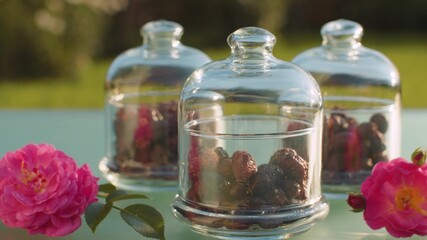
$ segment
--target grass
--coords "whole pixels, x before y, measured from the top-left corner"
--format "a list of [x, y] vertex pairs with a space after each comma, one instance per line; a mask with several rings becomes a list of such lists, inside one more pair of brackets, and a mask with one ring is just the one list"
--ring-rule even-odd
[[[25, 109], [30, 108], [37, 109], [44, 108], [53, 109], [58, 108], [62, 109], [77, 108], [102, 108], [104, 104], [104, 79], [111, 60], [98, 60], [83, 68], [75, 76], [52, 79], [38, 79], [31, 81], [0, 81], [0, 109]], [[427, 63], [427, 35], [399, 34], [388, 35], [365, 36], [363, 40], [364, 45], [377, 50], [388, 56], [400, 71], [402, 86], [402, 100], [404, 108], [427, 108], [426, 94], [427, 86], [427, 67], [423, 66]], [[304, 50], [320, 45], [320, 37], [312, 34], [297, 35], [278, 37], [278, 43], [274, 49], [274, 56], [289, 61], [295, 56]], [[221, 49], [203, 49], [214, 60], [226, 58], [230, 52], [227, 46]]]
[[104, 81], [106, 72], [110, 63], [107, 59], [102, 61], [98, 61], [83, 68], [75, 76], [71, 77], [56, 78], [52, 79], [47, 78], [30, 81], [22, 81], [24, 80], [14, 81], [0, 82], [0, 96], [2, 96], [0, 103], [0, 108], [16, 109], [29, 108], [45, 108], [49, 109], [60, 108], [102, 108], [104, 103]]

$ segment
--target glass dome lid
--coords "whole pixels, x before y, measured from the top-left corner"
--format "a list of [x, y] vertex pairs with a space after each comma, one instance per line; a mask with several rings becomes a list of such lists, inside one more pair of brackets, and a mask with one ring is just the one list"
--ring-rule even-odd
[[[326, 84], [341, 85], [351, 85], [360, 86], [369, 85], [386, 86], [400, 91], [400, 79], [398, 71], [391, 61], [383, 54], [375, 50], [366, 47], [362, 45], [361, 41], [363, 34], [363, 28], [359, 23], [344, 19], [340, 19], [326, 23], [322, 28], [321, 33], [323, 41], [321, 46], [306, 50], [294, 58], [292, 62], [299, 65], [304, 64], [303, 68], [313, 74], [322, 87]], [[322, 73], [327, 73], [330, 75], [336, 75], [337, 79], [333, 82], [330, 81], [326, 82], [323, 78], [316, 76]], [[355, 76], [360, 76], [350, 81], [345, 77], [350, 75]], [[345, 76], [340, 78], [340, 74]]]
[[144, 86], [143, 92], [147, 90], [147, 85], [152, 85], [155, 91], [175, 87], [181, 88], [183, 83], [194, 70], [201, 65], [211, 61], [209, 57], [200, 50], [184, 45], [180, 41], [184, 31], [181, 25], [172, 21], [162, 20], [158, 20], [147, 23], [142, 27], [140, 32], [144, 43], [140, 46], [132, 48], [119, 55], [112, 63], [109, 68], [107, 74], [107, 88], [115, 93], [120, 92], [141, 92], [140, 88], [129, 88], [129, 86]]
[[251, 109], [255, 112], [273, 114], [275, 110], [271, 109], [271, 104], [295, 106], [317, 109], [321, 109], [322, 105], [322, 101], [320, 91], [317, 83], [308, 73], [291, 63], [280, 60], [274, 57], [272, 52], [276, 39], [274, 35], [264, 29], [255, 27], [248, 27], [237, 30], [228, 37], [228, 43], [231, 49], [231, 56], [224, 60], [212, 62], [201, 67], [191, 75], [185, 84], [181, 96], [181, 102], [186, 103], [203, 100], [203, 102], [211, 101], [214, 102], [221, 101], [230, 104], [238, 102], [256, 104], [264, 104], [264, 108], [259, 110]]

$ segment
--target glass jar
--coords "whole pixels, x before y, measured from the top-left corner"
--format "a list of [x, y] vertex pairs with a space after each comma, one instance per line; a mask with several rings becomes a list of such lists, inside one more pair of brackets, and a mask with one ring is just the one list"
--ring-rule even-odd
[[311, 73], [319, 83], [324, 100], [325, 112], [322, 164], [323, 168], [322, 177], [323, 191], [333, 193], [346, 193], [350, 191], [359, 191], [360, 184], [369, 176], [373, 167], [376, 163], [398, 157], [400, 153], [400, 113], [401, 109], [400, 96], [400, 81], [398, 71], [389, 59], [379, 52], [362, 46], [361, 39], [363, 32], [362, 26], [355, 22], [341, 19], [325, 24], [321, 30], [323, 41], [322, 46], [308, 50], [295, 57], [292, 61]]
[[100, 168], [110, 182], [124, 189], [137, 190], [165, 190], [177, 187], [178, 183], [178, 146], [177, 105], [182, 85], [191, 73], [198, 67], [210, 61], [209, 57], [200, 51], [183, 45], [180, 41], [183, 31], [182, 26], [173, 22], [160, 20], [150, 22], [144, 25], [141, 30], [144, 42], [142, 46], [130, 49], [119, 55], [112, 63], [107, 72], [105, 109], [106, 117], [106, 156], [100, 161]]
[[181, 93], [179, 109], [179, 154], [180, 160], [179, 191], [172, 205], [174, 215], [197, 232], [222, 238], [233, 238], [240, 239], [246, 237], [263, 239], [267, 238], [282, 239], [308, 230], [314, 222], [325, 217], [328, 211], [328, 206], [321, 193], [320, 176], [320, 155], [322, 123], [322, 99], [318, 84], [310, 75], [293, 64], [276, 59], [271, 53], [276, 39], [271, 33], [263, 29], [254, 27], [246, 27], [236, 31], [227, 38], [232, 51], [229, 58], [202, 66], [191, 75], [186, 82]]

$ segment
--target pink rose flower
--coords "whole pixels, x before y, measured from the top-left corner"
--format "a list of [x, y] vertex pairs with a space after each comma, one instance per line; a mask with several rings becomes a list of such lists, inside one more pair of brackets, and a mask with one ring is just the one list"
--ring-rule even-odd
[[97, 201], [96, 196], [98, 192], [97, 178], [92, 175], [88, 165], [84, 164], [81, 168], [77, 168], [76, 163], [72, 158], [48, 144], [30, 144], [14, 152], [8, 152], [0, 161], [0, 219], [6, 226], [24, 228], [31, 234], [44, 234], [50, 236], [63, 236], [71, 233], [81, 226], [81, 216], [89, 204]]
[[371, 176], [366, 179], [361, 186], [361, 190], [362, 194], [366, 200], [366, 207], [364, 213], [364, 219], [368, 225], [374, 230], [379, 229], [384, 227], [393, 237], [409, 237], [415, 234], [423, 236], [427, 235], [427, 165], [421, 166], [408, 162], [401, 158], [398, 158], [388, 162], [381, 162], [375, 165]]

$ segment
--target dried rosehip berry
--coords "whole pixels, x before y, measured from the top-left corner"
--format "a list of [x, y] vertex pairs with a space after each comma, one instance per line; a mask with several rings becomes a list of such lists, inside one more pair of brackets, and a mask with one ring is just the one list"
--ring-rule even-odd
[[270, 164], [278, 165], [282, 170], [286, 179], [290, 180], [301, 181], [306, 181], [308, 174], [308, 166], [307, 162], [298, 155], [296, 151], [290, 148], [284, 148], [276, 151], [273, 155], [270, 160]]
[[349, 125], [344, 114], [333, 113], [327, 121], [327, 125], [331, 132], [335, 132], [333, 133], [344, 131], [349, 127]]
[[[263, 208], [267, 205], [267, 201], [264, 198], [256, 196], [253, 196], [249, 199], [251, 199], [251, 203], [250, 208], [254, 209], [258, 209]], [[269, 207], [268, 209], [270, 209]]]
[[336, 133], [333, 137], [329, 139], [329, 152], [340, 152], [344, 154], [346, 150], [348, 147], [348, 143], [349, 139], [353, 139], [355, 137], [353, 132], [349, 131], [344, 131], [342, 132]]
[[217, 167], [217, 171], [227, 179], [230, 181], [234, 181], [235, 179], [234, 174], [232, 168], [232, 162], [231, 158], [227, 158], [222, 158], [219, 162]]
[[370, 122], [375, 123], [378, 129], [381, 133], [385, 134], [388, 128], [388, 122], [386, 118], [383, 114], [379, 113], [376, 113], [370, 118]]
[[248, 222], [246, 222], [239, 220], [229, 219], [227, 219], [223, 221], [223, 225], [228, 229], [239, 230], [244, 230], [249, 228], [252, 224]]
[[247, 196], [251, 195], [251, 190], [246, 182], [237, 181], [232, 183], [231, 182], [231, 186], [230, 195], [235, 199], [241, 199], [246, 197]]
[[219, 201], [219, 205], [222, 206], [228, 207], [232, 205], [233, 198], [230, 193], [231, 193], [232, 183], [225, 179], [224, 180], [220, 185], [218, 188], [218, 192], [219, 196], [218, 197]]
[[376, 130], [377, 132], [377, 127], [374, 123], [370, 122], [364, 122], [357, 126], [356, 130], [357, 134], [360, 139], [369, 139]]
[[348, 124], [348, 129], [350, 129], [350, 130], [355, 128], [359, 125], [358, 124], [357, 120], [351, 117], [346, 117], [346, 120]]
[[226, 150], [224, 148], [220, 147], [216, 147], [214, 150], [217, 155], [218, 155], [218, 159], [220, 160], [224, 158], [228, 158], [228, 154]]
[[247, 181], [253, 174], [257, 172], [257, 168], [255, 160], [254, 160], [250, 154], [244, 151], [237, 151], [233, 154], [232, 159], [232, 167], [233, 173], [237, 181]]
[[289, 204], [289, 200], [285, 192], [281, 188], [277, 187], [270, 191], [266, 192], [263, 196], [263, 198], [266, 202], [266, 204], [276, 206], [284, 206]]
[[240, 214], [245, 210], [252, 209], [254, 204], [253, 205], [253, 200], [251, 196], [247, 195], [234, 200], [232, 203], [232, 206], [235, 213]]
[[384, 137], [384, 135], [379, 131], [377, 130], [373, 132], [370, 138], [371, 146], [371, 152], [374, 156], [374, 154], [382, 153], [386, 148]]
[[252, 189], [252, 193], [255, 195], [261, 195], [268, 191], [272, 191], [275, 187], [276, 186], [283, 184], [284, 180], [284, 175], [282, 170], [279, 166], [271, 164], [263, 164], [258, 167], [258, 171], [253, 175], [252, 176], [250, 180], [250, 184]]
[[[223, 221], [223, 220], [214, 217], [202, 216], [204, 215], [193, 214], [190, 219], [192, 223], [199, 225], [201, 225], [213, 228], [219, 228], [223, 226], [224, 226]], [[188, 218], [187, 215], [186, 217]]]
[[287, 181], [286, 180], [282, 188], [288, 199], [294, 199], [299, 197], [304, 189], [302, 189], [302, 187], [298, 182], [290, 180]]

